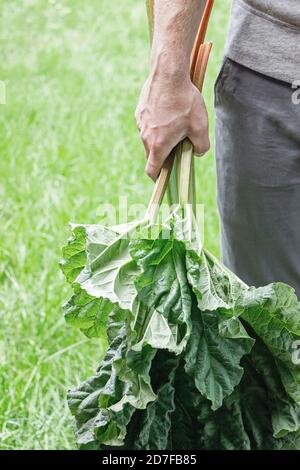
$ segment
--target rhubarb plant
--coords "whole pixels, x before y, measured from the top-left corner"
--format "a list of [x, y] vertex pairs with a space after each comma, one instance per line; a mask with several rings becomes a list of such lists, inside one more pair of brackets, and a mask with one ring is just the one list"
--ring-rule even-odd
[[133, 449], [300, 449], [300, 366], [294, 358], [294, 346], [300, 339], [300, 305], [292, 288], [282, 283], [274, 283], [260, 288], [248, 287], [201, 246], [198, 235], [186, 239], [187, 235], [198, 230], [190, 211], [179, 204], [160, 227], [144, 220], [120, 231], [97, 225], [72, 225], [73, 234], [63, 252], [62, 268], [75, 293], [64, 306], [65, 318], [70, 325], [80, 329], [87, 337], [97, 337], [106, 351], [95, 374], [69, 393], [68, 398], [70, 409], [75, 418], [78, 446], [84, 449], [124, 448]]

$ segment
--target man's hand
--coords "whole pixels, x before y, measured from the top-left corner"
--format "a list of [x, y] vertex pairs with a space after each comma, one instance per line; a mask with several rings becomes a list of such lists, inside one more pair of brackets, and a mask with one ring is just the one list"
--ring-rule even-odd
[[173, 148], [185, 137], [189, 138], [194, 146], [195, 154], [204, 154], [209, 148], [208, 123], [207, 113], [202, 95], [191, 82], [189, 75], [190, 56], [198, 27], [207, 0], [154, 0], [154, 30], [151, 54], [151, 64], [150, 75], [142, 90], [136, 112], [136, 120], [146, 152], [147, 161], [146, 172], [155, 181], [165, 160]]
[[187, 76], [185, 80], [174, 81], [168, 80], [164, 77], [149, 77], [142, 90], [139, 100], [136, 112], [136, 119], [142, 141], [144, 145], [147, 159], [146, 172], [155, 181], [165, 160], [176, 145], [187, 136], [190, 139], [194, 147], [195, 153], [201, 155], [207, 152], [210, 147], [208, 129], [208, 118], [204, 100], [201, 94]]

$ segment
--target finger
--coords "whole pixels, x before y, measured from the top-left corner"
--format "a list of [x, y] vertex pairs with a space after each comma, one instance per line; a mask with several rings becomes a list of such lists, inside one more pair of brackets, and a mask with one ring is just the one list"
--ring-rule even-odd
[[140, 108], [138, 105], [135, 111], [134, 118], [135, 116], [136, 125], [139, 131], [141, 130], [141, 113]]
[[148, 159], [150, 151], [149, 145], [147, 139], [143, 138], [142, 133], [140, 133], [140, 137], [144, 146], [145, 152], [145, 158]]
[[162, 138], [158, 139], [150, 146], [150, 151], [146, 168], [146, 172], [149, 177], [156, 181], [165, 160], [168, 157], [174, 146], [173, 142], [169, 142]]
[[208, 136], [204, 135], [203, 136], [203, 137], [198, 140], [194, 146], [194, 150], [196, 155], [201, 157], [203, 156], [209, 151], [210, 147], [210, 142]]
[[209, 137], [208, 130], [209, 129], [205, 128], [203, 129], [199, 129], [189, 135], [188, 136], [192, 143], [194, 148], [194, 152], [196, 156], [202, 156], [209, 150], [210, 146], [210, 142]]
[[146, 172], [149, 177], [155, 182], [157, 178], [163, 165], [164, 159], [160, 157], [152, 152], [150, 152], [146, 167]]
[[201, 157], [205, 155], [204, 151], [203, 153], [198, 153], [194, 152], [194, 156], [199, 157]]
[[141, 121], [138, 119], [136, 119], [136, 126], [139, 132], [141, 132]]

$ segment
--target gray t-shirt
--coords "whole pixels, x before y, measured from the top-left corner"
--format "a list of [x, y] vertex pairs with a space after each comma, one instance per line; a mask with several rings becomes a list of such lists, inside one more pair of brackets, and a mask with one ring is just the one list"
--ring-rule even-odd
[[233, 0], [229, 32], [225, 53], [229, 58], [253, 70], [283, 81], [290, 83], [300, 79], [300, 0]]

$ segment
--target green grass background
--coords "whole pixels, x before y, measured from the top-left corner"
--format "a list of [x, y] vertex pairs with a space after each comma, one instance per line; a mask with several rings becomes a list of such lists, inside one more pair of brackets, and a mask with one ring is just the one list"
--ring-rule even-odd
[[[150, 196], [152, 184], [144, 174], [144, 153], [135, 127], [134, 112], [139, 90], [147, 74], [149, 45], [144, 0], [7, 0], [0, 5], [0, 79], [6, 83], [7, 103], [0, 106], [0, 325], [0, 449], [75, 449], [71, 418], [66, 402], [66, 390], [88, 376], [96, 366], [100, 353], [97, 341], [87, 341], [80, 332], [74, 331], [65, 324], [61, 312], [61, 305], [70, 291], [58, 269], [62, 245], [68, 236], [68, 222], [97, 223], [100, 204], [109, 203], [118, 206], [118, 195], [126, 195], [131, 203], [144, 203]], [[218, 255], [218, 222], [215, 199], [215, 171], [212, 149], [208, 156], [197, 161], [198, 201], [205, 203], [205, 231], [207, 247]], [[213, 144], [213, 86], [222, 57], [231, 0], [216, 0], [208, 35], [214, 44], [204, 91], [210, 116], [212, 148]]]

